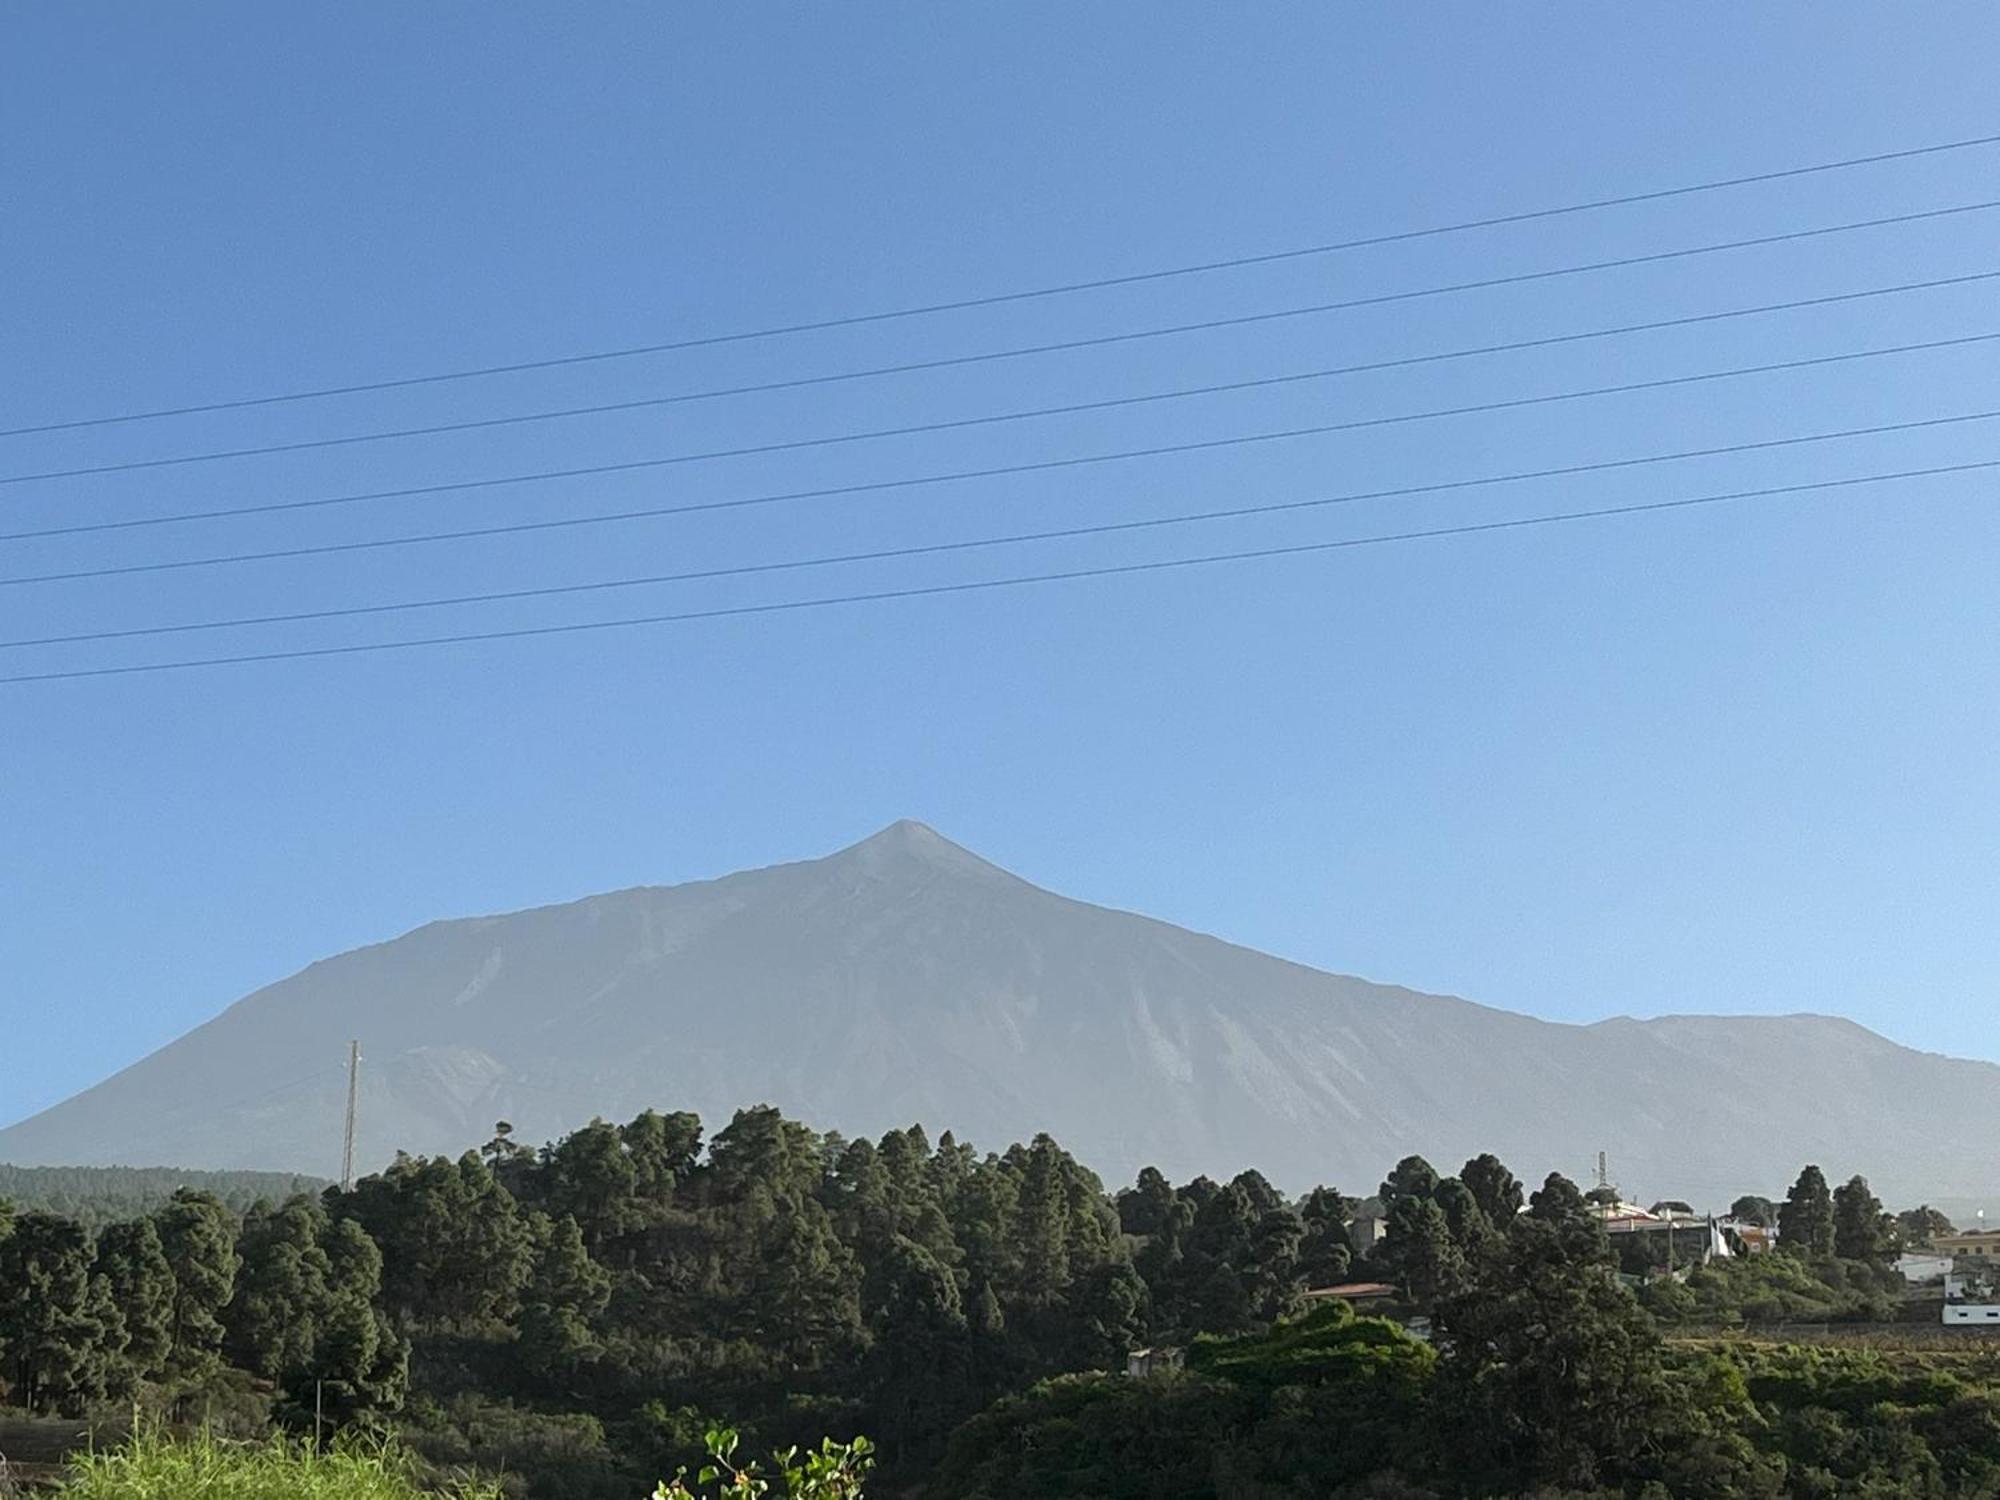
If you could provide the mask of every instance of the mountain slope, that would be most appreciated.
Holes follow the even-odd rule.
[[[1601,1146],[1633,1193],[1709,1200],[1779,1187],[1809,1158],[1842,1176],[1860,1170],[1899,1199],[1984,1191],[1984,1164],[1949,1147],[1964,1123],[2000,1113],[2000,1068],[1907,1051],[1850,1023],[1817,1017],[1689,1017],[1570,1026],[1328,974],[1139,916],[1071,901],[1023,882],[917,824],[902,823],[827,858],[670,888],[641,888],[499,917],[443,922],[322,962],[261,991],[116,1077],[0,1134],[0,1161],[72,1164],[153,1162],[327,1172],[337,1167],[347,1039],[364,1041],[358,1160],[372,1167],[397,1149],[461,1151],[507,1118],[528,1141],[649,1107],[697,1109],[713,1129],[738,1105],[768,1100],[822,1128],[870,1134],[915,1120],[991,1148],[1045,1129],[1117,1182],[1149,1162],[1176,1176],[1257,1166],[1286,1187],[1328,1181],[1361,1191],[1410,1150],[1450,1167],[1477,1150],[1495,1150],[1525,1175],[1559,1167],[1577,1175]]]

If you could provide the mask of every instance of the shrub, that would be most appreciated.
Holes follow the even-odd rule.
[[[231,1443],[208,1434],[180,1442],[153,1431],[141,1431],[119,1449],[76,1456],[70,1463],[64,1500],[170,1500],[198,1496],[203,1500],[426,1500],[408,1459],[387,1446],[343,1446],[322,1453],[308,1443],[279,1438],[253,1445]],[[498,1500],[498,1490],[463,1483],[441,1493],[453,1500]]]

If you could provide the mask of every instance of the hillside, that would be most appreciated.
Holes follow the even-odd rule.
[[[24,1210],[42,1210],[63,1215],[92,1227],[149,1213],[166,1203],[176,1189],[187,1188],[209,1192],[239,1214],[260,1200],[279,1203],[296,1194],[317,1194],[328,1185],[324,1180],[294,1174],[251,1171],[208,1171],[161,1167],[69,1166],[22,1167],[0,1163],[0,1198]]]
[[[484,1140],[503,1117],[528,1141],[651,1106],[695,1109],[716,1126],[737,1106],[762,1100],[853,1136],[916,1121],[993,1148],[1045,1129],[1116,1182],[1149,1162],[1177,1177],[1257,1166],[1288,1188],[1323,1180],[1362,1190],[1411,1150],[1447,1163],[1494,1149],[1525,1175],[1558,1167],[1579,1176],[1602,1147],[1630,1192],[1718,1203],[1741,1191],[1778,1189],[1809,1159],[1840,1175],[1863,1170],[1894,1200],[1979,1194],[1988,1176],[1977,1156],[1945,1149],[1964,1121],[2000,1117],[2000,1067],[1908,1051],[1848,1022],[1820,1017],[1680,1017],[1571,1026],[1326,973],[1136,915],[1075,902],[1024,882],[917,824],[903,822],[829,857],[668,888],[640,888],[508,915],[440,923],[318,963],[254,994],[139,1064],[0,1134],[0,1161],[75,1164],[169,1161],[331,1174],[337,1169],[348,1038],[364,1043],[359,1160],[372,1167],[399,1149],[454,1152]]]

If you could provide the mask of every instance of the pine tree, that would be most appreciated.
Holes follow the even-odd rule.
[[[1406,1197],[1395,1200],[1389,1211],[1384,1239],[1379,1248],[1380,1257],[1397,1275],[1406,1293],[1421,1306],[1430,1307],[1438,1299],[1458,1291],[1468,1268],[1444,1211],[1432,1198]]]
[[[322,1334],[319,1324],[329,1299],[329,1263],[321,1241],[330,1224],[325,1211],[309,1200],[296,1199],[275,1210],[254,1211],[244,1222],[239,1241],[239,1266],[234,1295],[223,1316],[227,1331],[224,1346],[231,1363],[284,1386],[310,1373]]]
[[[93,1277],[90,1237],[77,1221],[33,1210],[20,1216],[0,1246],[0,1366],[17,1401],[35,1412],[79,1412],[86,1403],[104,1393],[110,1380],[110,1363],[123,1348],[124,1336],[104,1277]]]
[[[1834,1246],[1834,1212],[1832,1200],[1824,1174],[1817,1165],[1808,1165],[1800,1173],[1778,1213],[1780,1247],[1796,1254],[1820,1256],[1832,1253]]]
[[[1459,1178],[1445,1178],[1438,1185],[1433,1200],[1444,1214],[1454,1245],[1462,1257],[1473,1258],[1481,1254],[1497,1230],[1470,1188]]]
[[[871,1345],[862,1367],[879,1431],[890,1453],[899,1462],[907,1459],[909,1444],[924,1434],[940,1434],[969,1412],[972,1405],[973,1353],[971,1335],[956,1279],[923,1246],[899,1235],[867,1278],[866,1297],[871,1306]]]
[[[1352,1201],[1331,1187],[1315,1187],[1299,1204],[1299,1214],[1303,1227],[1298,1267],[1301,1283],[1307,1289],[1336,1285],[1347,1277],[1352,1258],[1349,1229],[1355,1206]]]
[[[177,1285],[154,1222],[150,1217],[111,1223],[99,1233],[96,1249],[96,1271],[105,1278],[109,1296],[119,1313],[127,1336],[125,1358],[135,1379],[156,1380],[165,1373],[172,1342],[172,1320]]]
[[[533,1268],[523,1292],[518,1325],[522,1353],[530,1368],[545,1376],[566,1372],[599,1347],[593,1325],[608,1303],[612,1288],[611,1274],[591,1259],[578,1223],[568,1215],[554,1221],[539,1213],[530,1218],[530,1235],[536,1247]]]
[[[1483,1153],[1467,1161],[1461,1169],[1459,1176],[1490,1223],[1503,1230],[1523,1208],[1524,1199],[1522,1185],[1497,1157],[1489,1153]]]
[[[473,1329],[513,1315],[532,1260],[526,1225],[514,1199],[480,1155],[469,1152],[458,1159],[401,1157],[382,1173],[363,1179],[351,1193],[337,1198],[335,1213],[356,1219],[383,1253],[383,1299],[398,1318],[410,1323]]]
[[[1463,1291],[1441,1302],[1437,1314],[1445,1355],[1440,1368],[1437,1410],[1450,1431],[1456,1478],[1478,1493],[1525,1494],[1539,1486],[1593,1493],[1616,1491],[1639,1455],[1658,1450],[1675,1413],[1656,1332],[1647,1316],[1616,1280],[1598,1247],[1601,1237],[1573,1184],[1553,1175]]]
[[[1837,1257],[1880,1265],[1894,1256],[1898,1229],[1894,1219],[1886,1214],[1880,1201],[1873,1193],[1865,1177],[1857,1175],[1833,1191],[1831,1202],[1833,1214],[1832,1251]]]
[[[1393,1208],[1397,1202],[1407,1199],[1429,1199],[1434,1196],[1439,1180],[1436,1170],[1422,1156],[1412,1155],[1400,1160],[1378,1189],[1378,1196],[1386,1211]]]
[[[235,1216],[212,1194],[183,1188],[153,1217],[164,1255],[174,1278],[175,1288],[169,1319],[169,1368],[188,1375],[204,1373],[215,1365],[225,1333],[221,1315],[233,1296],[238,1265]]]

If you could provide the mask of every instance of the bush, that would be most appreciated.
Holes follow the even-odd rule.
[[[278,1439],[255,1445],[238,1445],[207,1435],[180,1442],[149,1431],[136,1434],[125,1446],[108,1452],[79,1455],[70,1461],[64,1500],[167,1500],[199,1496],[203,1500],[426,1500],[408,1459],[388,1447],[341,1447],[329,1452],[317,1452],[310,1443]],[[443,1492],[453,1500],[498,1500],[498,1490],[462,1483]]]

